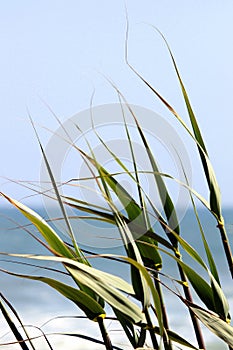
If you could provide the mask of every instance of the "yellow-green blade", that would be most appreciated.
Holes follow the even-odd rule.
[[[57,234],[40,215],[25,205],[12,198],[8,196],[3,193],[0,193],[0,195],[1,195],[6,199],[26,217],[38,230],[44,238],[50,247],[56,255],[67,257],[72,259],[75,258],[75,253],[69,248],[66,245],[62,240]]]

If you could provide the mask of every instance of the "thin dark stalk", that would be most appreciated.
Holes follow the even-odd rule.
[[[137,348],[140,348],[144,346],[146,337],[146,329],[144,328],[142,328],[140,332],[139,338],[137,344]]]
[[[102,336],[106,349],[107,350],[113,350],[113,347],[108,333],[104,324],[104,321],[102,317],[98,317],[98,322],[99,326]]]
[[[1,292],[0,295],[0,296],[12,312],[20,324],[25,333],[27,337],[27,339],[30,344],[32,348],[32,350],[35,350],[35,348],[31,340],[31,339],[28,334],[26,329],[21,320],[17,312],[13,306],[6,298]],[[1,309],[4,308],[3,304],[1,304]]]
[[[8,324],[10,328],[13,333],[19,344],[22,349],[23,350],[29,350],[29,349],[26,343],[22,337],[14,323],[11,319],[9,315],[3,305],[1,301],[0,302],[0,308],[2,312],[4,317]]]
[[[150,335],[154,350],[159,350],[159,347],[156,336],[153,329],[153,325],[151,319],[148,309],[146,307],[145,314],[147,323],[147,327],[148,325]]]
[[[169,329],[168,319],[164,301],[160,283],[159,278],[158,272],[155,272],[154,275],[154,283],[159,295],[161,304],[163,320],[163,324],[166,331],[167,330]],[[169,338],[165,335],[163,336],[164,348],[166,350],[171,350],[173,349],[172,344]]]
[[[191,309],[189,307],[189,311],[192,322],[196,337],[199,348],[204,350],[206,349],[203,337],[199,323],[195,315]],[[180,275],[182,282],[184,282],[183,288],[186,300],[187,300],[192,303],[193,303],[192,295],[191,294],[190,289],[187,284],[187,280],[183,270],[181,266],[178,263],[178,267]]]

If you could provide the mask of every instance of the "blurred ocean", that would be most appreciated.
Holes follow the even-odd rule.
[[[51,288],[37,281],[31,281],[0,273],[1,293],[7,298],[14,307],[30,334],[38,338],[33,341],[36,349],[44,350],[50,349],[37,326],[47,334],[52,334],[49,338],[54,350],[73,349],[88,349],[103,350],[104,346],[93,343],[89,341],[70,336],[53,334],[71,332],[83,335],[88,335],[101,340],[101,336],[96,324],[84,319],[76,318],[83,315],[72,302],[66,300]],[[18,224],[25,225],[28,221],[22,220],[22,216],[13,209],[0,208],[0,252],[18,253],[47,254],[47,251],[26,232],[21,229],[12,229]],[[199,211],[203,227],[220,273],[222,285],[230,304],[231,310],[233,310],[233,286],[223,252],[215,220],[204,210]],[[195,345],[195,340],[190,327],[189,317],[183,306],[170,292],[165,291],[165,302],[168,308],[170,328],[189,340]],[[182,230],[182,236],[204,257],[204,252],[197,225],[189,210],[181,222]],[[96,267],[118,275],[129,280],[129,271],[125,264],[116,263],[99,258],[91,259],[92,264]],[[13,263],[14,259],[1,255],[0,268],[22,273],[33,273],[37,275],[44,275],[44,271],[38,267],[32,267]],[[1,313],[0,316],[0,344],[1,350],[8,350],[21,349],[18,345],[8,344],[15,341]],[[116,322],[106,321],[109,333],[115,345],[125,350],[131,349]],[[221,350],[229,348],[203,326],[202,326],[208,350]],[[233,208],[225,208],[224,215],[228,234],[233,248]],[[163,272],[173,276],[176,272],[168,258],[164,256],[164,267]],[[125,253],[123,247],[102,250],[104,253],[121,254]],[[45,267],[58,267],[53,262],[47,262]],[[57,274],[49,272],[45,274],[57,278]],[[31,259],[28,263],[40,264]],[[28,230],[33,231],[31,226],[26,226]],[[84,247],[89,250],[94,251],[92,247]],[[37,210],[43,215],[43,210]],[[179,350],[179,346],[173,348]],[[198,267],[194,266],[198,272]]]

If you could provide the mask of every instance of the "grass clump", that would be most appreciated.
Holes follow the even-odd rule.
[[[39,276],[10,271],[2,268],[2,272],[25,279],[36,280],[46,284],[71,301],[82,311],[86,318],[98,325],[103,340],[78,334],[69,335],[83,338],[95,344],[100,344],[108,350],[124,348],[114,344],[106,328],[106,319],[115,320],[126,336],[132,348],[141,349],[148,344],[154,349],[172,350],[178,345],[192,349],[206,349],[205,342],[200,326],[200,322],[224,342],[231,350],[233,346],[233,329],[230,323],[230,314],[229,305],[220,282],[221,278],[212,253],[196,207],[196,201],[201,202],[216,220],[223,246],[223,250],[229,267],[229,278],[233,276],[233,263],[231,249],[225,228],[222,214],[220,191],[199,126],[170,48],[165,41],[169,51],[187,109],[191,126],[190,128],[171,105],[129,63],[126,56],[127,64],[160,101],[164,104],[193,140],[201,161],[209,193],[208,200],[191,187],[186,176],[185,164],[182,165],[186,181],[181,183],[170,174],[162,172],[158,164],[156,152],[151,148],[148,138],[134,110],[133,106],[129,105],[119,89],[112,85],[118,96],[122,110],[122,119],[128,147],[131,157],[132,168],[128,166],[115,151],[111,149],[95,128],[92,119],[94,134],[119,170],[114,173],[98,160],[95,150],[86,138],[87,152],[73,143],[72,148],[80,155],[90,174],[86,178],[69,180],[69,185],[76,186],[79,181],[91,183],[93,188],[101,196],[102,205],[87,201],[75,196],[61,194],[61,190],[53,174],[53,170],[37,134],[44,161],[51,182],[51,192],[44,195],[53,197],[59,206],[65,226],[67,240],[36,212],[4,193],[0,195],[21,212],[38,231],[37,241],[46,247],[48,255],[2,253],[14,259],[59,263],[60,269],[56,270],[60,277]],[[68,207],[88,215],[85,220],[93,220],[115,227],[125,254],[116,255],[93,249],[87,253],[77,239],[78,235],[74,232],[68,212]],[[196,218],[204,248],[204,256],[184,238],[176,206],[167,182],[168,179],[186,189],[189,194],[193,212]],[[189,312],[196,343],[192,344],[181,334],[174,333],[169,324],[169,312],[165,295],[167,291]],[[6,310],[12,307],[1,294],[1,310],[21,349],[35,349],[33,341],[29,336],[25,327],[19,330]],[[92,266],[91,259],[96,256],[112,263],[117,262],[130,269],[131,277],[129,282],[113,273],[107,273]],[[130,127],[133,124],[149,167],[140,170]],[[152,180],[160,208],[146,191],[141,180],[141,174],[147,174]],[[119,179],[123,173],[136,188],[133,196]],[[177,268],[178,276],[164,276],[168,259],[171,271]],[[203,273],[198,273],[190,262],[194,262]],[[125,118],[125,110],[131,117],[131,124]],[[44,334],[48,347],[52,349],[48,337]],[[80,125],[73,125],[81,134]],[[78,223],[81,217],[78,213],[76,219]],[[107,315],[110,307],[112,315]],[[178,155],[180,159],[182,163],[182,155]],[[66,282],[62,279],[65,274]]]

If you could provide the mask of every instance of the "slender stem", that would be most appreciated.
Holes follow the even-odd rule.
[[[225,228],[225,226],[221,224],[218,224],[217,227],[219,228],[221,235],[221,237],[224,249],[228,264],[232,278],[233,278],[233,258],[227,235]],[[229,346],[229,350],[233,350],[233,347]]]
[[[225,226],[224,225],[219,223],[217,226],[219,229],[221,234],[221,238],[222,240],[223,246],[227,260],[229,268],[232,277],[233,279],[233,257],[229,243],[229,242],[225,228]]]
[[[108,333],[104,324],[104,321],[102,317],[98,317],[98,322],[99,326],[102,336],[105,346],[106,350],[113,350],[113,347]]]
[[[161,304],[163,320],[163,324],[166,331],[167,330],[169,329],[168,319],[167,315],[164,301],[162,291],[161,286],[159,282],[159,277],[157,272],[155,273],[154,274],[154,283],[159,295]],[[173,349],[172,344],[169,338],[165,335],[163,336],[164,348],[166,350],[171,350]]]
[[[145,313],[147,324],[152,342],[154,350],[158,350],[159,349],[159,345],[158,344],[157,339],[153,330],[153,326],[150,315],[148,311],[148,308],[146,308]]]
[[[199,348],[204,350],[206,349],[203,337],[199,323],[195,315],[191,309],[189,309],[190,316],[191,318],[195,333],[197,341]],[[193,302],[192,297],[190,290],[190,289],[187,285],[187,280],[183,270],[181,266],[178,263],[178,267],[182,282],[186,282],[185,283],[183,286],[185,297],[189,302]]]
[[[142,328],[140,332],[140,334],[137,344],[137,346],[135,347],[139,348],[143,347],[145,345],[146,335],[146,329],[144,328]]]
[[[23,339],[17,328],[11,319],[6,310],[1,302],[0,303],[0,309],[2,312],[7,322],[19,344],[22,349],[23,350],[29,350],[29,349],[26,343]]]

